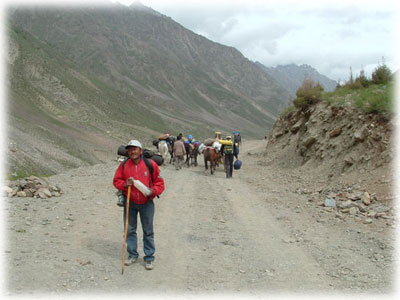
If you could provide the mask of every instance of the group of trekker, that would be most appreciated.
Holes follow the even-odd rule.
[[[145,255],[143,259],[146,270],[153,270],[155,257],[154,228],[153,223],[155,207],[153,201],[155,197],[159,197],[165,188],[164,181],[160,174],[160,169],[156,162],[144,156],[142,144],[137,140],[131,140],[125,147],[128,153],[128,157],[125,161],[121,162],[116,171],[113,180],[113,184],[118,191],[119,199],[117,204],[124,207],[124,211],[123,218],[125,226],[124,244],[123,251],[123,265],[122,274],[125,266],[129,266],[138,261],[139,255],[137,249],[137,216],[140,215],[140,219],[143,232],[143,250]],[[233,170],[233,157],[238,157],[241,140],[240,133],[236,139],[230,143],[232,136],[226,136],[225,141],[220,148],[220,153],[225,157],[226,175],[227,178],[231,178]],[[177,170],[181,169],[181,165],[187,152],[184,143],[196,143],[197,150],[200,143],[189,134],[185,141],[181,132],[175,139],[168,134],[167,142],[173,149],[173,154],[175,157],[175,166]],[[221,136],[215,135],[216,142],[222,141]],[[125,243],[128,257],[125,261]]]
[[[175,137],[168,134],[161,135],[158,139],[164,139],[172,148],[172,154],[174,163],[176,170],[181,170],[186,155],[186,162],[189,167],[189,156],[188,156],[190,149],[194,149],[198,154],[202,154],[205,146],[213,147],[224,159],[225,170],[227,178],[231,178],[233,171],[233,158],[238,159],[239,149],[241,142],[240,132],[233,130],[234,138],[232,141],[232,136],[227,136],[223,140],[220,132],[216,132],[214,138],[206,139],[203,144],[197,140],[190,134],[185,138],[181,132]],[[152,143],[156,146],[157,141]],[[196,160],[196,166],[197,164],[197,158]]]

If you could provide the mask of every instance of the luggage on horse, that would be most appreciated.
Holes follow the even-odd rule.
[[[205,140],[204,143],[205,146],[212,146],[212,145],[215,141],[215,139],[209,138]]]
[[[232,146],[233,142],[232,144],[232,140],[225,140],[221,139],[220,141],[219,139],[219,143],[223,145],[227,145]]]
[[[170,134],[166,133],[167,134],[162,134],[157,138],[160,140],[165,140],[169,138],[170,136]]]
[[[234,168],[235,170],[239,170],[240,169],[242,165],[242,161],[237,159],[234,163]]]
[[[217,141],[213,143],[212,146],[217,152],[220,152],[222,145]]]
[[[199,145],[198,150],[199,153],[202,154],[204,150],[205,146],[206,145],[202,143],[202,144]]]

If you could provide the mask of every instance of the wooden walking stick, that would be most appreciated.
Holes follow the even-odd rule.
[[[131,186],[128,186],[128,191],[126,207],[126,217],[125,224],[124,239],[123,246],[122,265],[122,275],[124,272],[125,259],[126,245],[127,233],[128,229],[129,219],[129,208],[130,200]]]

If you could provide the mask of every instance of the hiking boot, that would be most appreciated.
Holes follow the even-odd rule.
[[[128,258],[125,262],[125,266],[129,266],[136,262],[137,260],[137,258],[129,257]]]
[[[145,261],[145,268],[148,270],[152,270],[154,267],[153,261],[149,260],[147,261]]]

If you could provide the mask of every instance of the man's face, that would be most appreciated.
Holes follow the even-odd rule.
[[[139,158],[142,153],[142,149],[140,147],[132,146],[134,147],[129,147],[128,150],[128,154],[131,159],[135,160]]]

